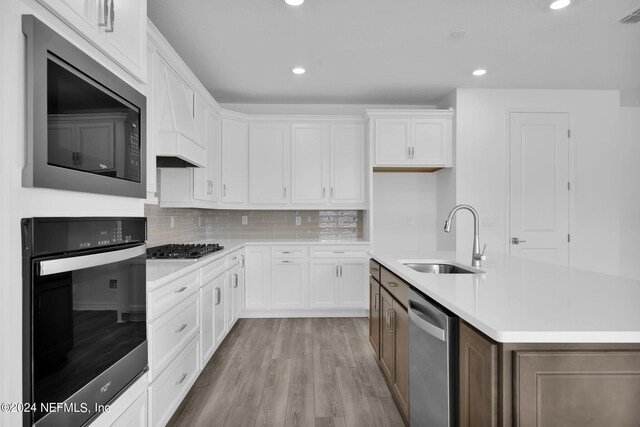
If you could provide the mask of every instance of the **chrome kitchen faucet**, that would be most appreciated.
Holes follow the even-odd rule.
[[[471,263],[473,267],[480,268],[482,261],[486,260],[484,253],[486,249],[486,244],[485,244],[481,253],[479,249],[479,217],[477,211],[471,206],[462,204],[454,207],[450,212],[444,226],[444,231],[448,233],[450,231],[453,218],[457,211],[463,209],[470,211],[474,218],[474,237],[472,253],[472,261]]]

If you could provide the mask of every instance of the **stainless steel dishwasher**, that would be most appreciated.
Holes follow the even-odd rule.
[[[417,292],[409,290],[409,372],[410,394],[410,426],[415,427],[429,427],[458,426],[457,403],[457,356],[458,318],[428,300]]]

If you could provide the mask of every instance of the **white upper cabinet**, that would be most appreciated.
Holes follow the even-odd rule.
[[[290,199],[290,126],[275,124],[251,124],[249,135],[249,202],[258,204],[283,203],[288,203]]]
[[[217,188],[219,168],[220,142],[220,118],[204,97],[200,95],[196,95],[195,106],[195,115],[196,125],[201,141],[205,142],[206,154],[206,164],[204,168],[189,168],[193,174],[193,199],[208,202],[214,202],[218,200],[217,193]]]
[[[370,121],[370,134],[373,139],[373,144],[375,155],[374,167],[429,167],[434,168],[451,167],[453,155],[453,111],[447,110],[367,110]]]
[[[222,163],[221,165],[222,177],[221,181],[222,189],[221,201],[225,203],[239,203],[246,204],[248,200],[249,174],[249,133],[248,124],[243,121],[230,118],[222,118]]]
[[[316,204],[328,202],[327,193],[329,170],[327,125],[315,125],[293,124],[292,129],[292,164],[291,201],[295,204]]]
[[[364,129],[362,125],[331,125],[330,134],[330,157],[331,183],[330,200],[332,204],[357,204],[365,202],[365,170]]]
[[[147,0],[37,0],[62,20],[75,29],[78,33],[108,56],[134,77],[141,82],[147,82],[147,59],[146,55],[147,35]]]

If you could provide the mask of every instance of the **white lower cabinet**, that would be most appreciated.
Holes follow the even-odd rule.
[[[223,340],[227,332],[227,317],[226,319],[228,285],[227,272],[213,280],[213,304],[214,338],[214,346],[217,347]]]
[[[195,381],[199,373],[199,337],[195,337],[186,347],[171,363],[167,368],[149,387],[150,417],[150,425],[154,427],[160,427],[165,426]]]
[[[157,375],[164,370],[171,361],[184,347],[186,343],[199,333],[200,319],[199,317],[198,294],[194,295],[178,305],[152,323],[149,329],[150,358],[149,362],[150,366],[150,375],[154,381]]]
[[[273,258],[271,269],[271,290],[272,300],[271,307],[283,309],[303,309],[308,307],[309,267],[309,260],[297,258],[284,259]]]
[[[204,285],[201,289],[201,366],[205,366],[213,354],[215,349],[214,330],[214,285],[212,281]]]
[[[245,306],[243,312],[248,317],[293,315],[297,316],[330,315],[334,312],[344,315],[357,315],[368,308],[368,258],[366,254],[367,246],[355,244],[331,245],[252,246],[246,248]]]
[[[242,263],[237,265],[229,271],[230,298],[231,302],[229,305],[229,310],[230,315],[228,316],[229,322],[229,329],[231,329],[238,319],[244,306],[244,267],[243,269],[244,259]]]
[[[368,259],[348,258],[323,259],[311,259],[310,304],[311,308],[366,308],[368,300],[367,289]]]
[[[147,425],[147,415],[148,411],[147,400],[148,400],[147,391],[145,390],[126,410],[110,427],[141,427]]]
[[[249,310],[264,309],[270,308],[271,269],[271,249],[267,246],[258,246],[254,247],[247,247],[245,250],[245,309]]]

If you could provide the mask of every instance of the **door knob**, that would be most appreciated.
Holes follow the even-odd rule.
[[[512,237],[511,242],[512,244],[517,245],[521,243],[525,243],[528,241],[524,240],[521,240],[517,237]]]

